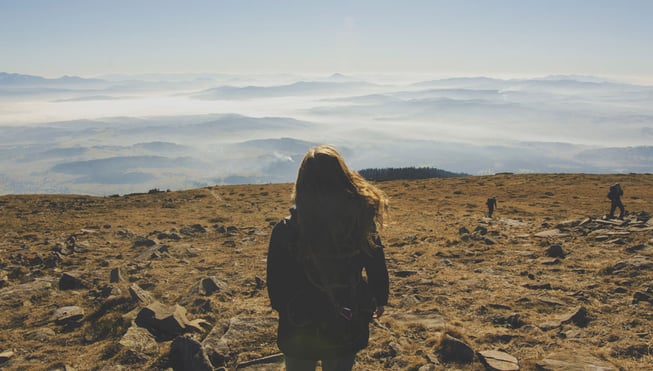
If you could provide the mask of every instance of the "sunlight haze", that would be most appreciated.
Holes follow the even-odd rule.
[[[528,1],[377,1],[196,1],[147,0],[141,1],[70,1],[0,0],[0,43],[3,71],[58,77],[64,75],[95,76],[107,73],[129,74],[187,72],[264,73],[320,73],[413,72],[456,75],[507,75],[588,74],[652,83],[653,51],[651,47],[653,3],[649,1],[580,1],[576,0]]]

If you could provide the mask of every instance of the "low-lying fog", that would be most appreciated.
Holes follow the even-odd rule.
[[[534,79],[453,78],[401,81],[394,79],[337,75],[326,77],[193,75],[145,76],[45,79],[34,76],[0,73],[0,193],[78,193],[104,195],[144,192],[154,188],[174,190],[215,184],[293,182],[301,156],[310,146],[321,143],[336,144],[353,168],[427,166],[475,175],[502,172],[653,172],[653,87],[604,80],[585,76],[556,76]]]

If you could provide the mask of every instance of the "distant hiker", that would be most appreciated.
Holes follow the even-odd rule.
[[[300,166],[293,195],[295,207],[291,208],[291,216],[278,223],[272,231],[267,258],[267,285],[272,308],[279,313],[277,344],[284,354],[287,370],[315,370],[319,359],[323,370],[352,370],[357,352],[367,346],[369,338],[369,322],[382,315],[389,296],[389,280],[383,248],[377,231],[381,226],[387,207],[387,199],[384,193],[368,182],[356,172],[349,169],[341,155],[331,146],[322,145],[309,150]],[[364,268],[366,278],[361,274]]]
[[[623,196],[623,190],[619,183],[615,183],[610,186],[607,196],[611,201],[611,205],[610,212],[607,218],[614,218],[614,212],[618,207],[620,210],[619,219],[623,219],[625,210],[624,206],[621,200],[621,196]]]
[[[488,198],[486,202],[486,204],[488,208],[488,217],[492,217],[494,210],[497,205],[497,201],[495,196],[491,196],[493,197]]]

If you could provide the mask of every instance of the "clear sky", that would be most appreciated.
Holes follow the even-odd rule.
[[[420,73],[438,75],[538,76],[550,74],[586,74],[653,83],[653,0],[422,0],[299,1],[249,0],[226,1],[212,0],[0,0],[0,71],[55,77],[66,75],[93,76],[116,73],[126,74],[189,72],[236,73]]]

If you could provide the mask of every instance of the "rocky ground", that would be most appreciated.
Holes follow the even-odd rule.
[[[505,174],[496,176],[385,182],[377,184],[390,196],[392,210],[382,233],[391,277],[391,297],[385,315],[371,326],[370,346],[359,354],[355,369],[438,370],[565,370],[574,369],[635,370],[652,369],[653,353],[653,175],[591,175],[577,174],[517,175]],[[68,195],[0,195],[0,369],[5,370],[95,370],[182,369],[277,370],[283,367],[275,343],[276,313],[270,309],[265,286],[265,263],[267,244],[273,224],[286,215],[292,184],[211,187],[177,192],[158,192],[108,197]],[[617,181],[625,188],[624,202],[629,213],[623,221],[602,219],[610,206],[606,196],[608,185]],[[486,198],[496,194],[499,208],[491,219],[484,216]]]

